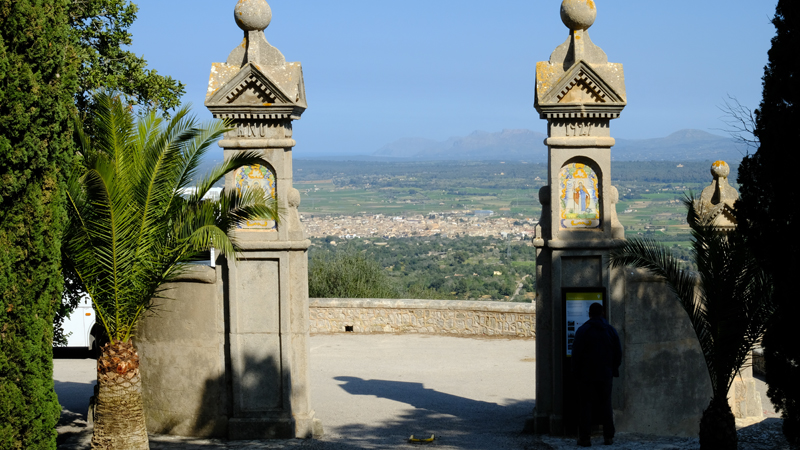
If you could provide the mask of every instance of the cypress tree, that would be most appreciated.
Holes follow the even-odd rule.
[[[53,449],[57,446],[55,426],[60,414],[52,376],[52,327],[54,310],[60,299],[62,284],[60,264],[62,234],[65,227],[65,169],[71,162],[72,136],[71,119],[73,115],[76,80],[75,58],[68,17],[69,0],[0,0],[0,418],[0,449]]]
[[[741,199],[737,206],[740,225],[755,253],[764,267],[773,274],[778,309],[773,322],[769,326],[763,341],[768,395],[784,419],[784,433],[791,443],[800,444],[800,348],[795,324],[800,316],[800,303],[797,299],[796,277],[800,270],[800,261],[796,256],[800,250],[800,241],[796,238],[800,225],[800,212],[797,191],[797,174],[791,169],[800,140],[800,56],[800,2],[789,0],[779,0],[772,22],[776,29],[763,78],[762,102],[756,113],[756,124],[754,134],[760,144],[757,152],[742,161],[738,178],[741,188]]]

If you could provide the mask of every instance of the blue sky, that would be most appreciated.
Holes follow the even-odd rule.
[[[268,0],[274,16],[266,34],[268,41],[284,53],[288,61],[302,61],[309,107],[300,121],[295,122],[296,157],[330,154],[368,154],[401,137],[421,137],[440,140],[481,130],[490,132],[523,128],[545,132],[545,124],[532,107],[536,62],[549,59],[550,53],[569,36],[559,16],[560,0],[405,0]],[[770,23],[776,1],[713,0],[633,1],[596,0],[598,17],[589,31],[593,42],[605,50],[611,62],[624,63],[628,105],[619,119],[612,121],[612,136],[628,139],[662,137],[680,129],[693,128],[724,135],[719,107],[730,94],[752,109],[758,106],[761,93],[761,78],[774,28]],[[236,0],[132,0],[141,8],[133,28],[133,51],[147,58],[150,67],[186,83],[184,102],[191,102],[198,117],[211,118],[203,105],[211,63],[225,61],[229,52],[242,41],[242,32],[232,19]]]

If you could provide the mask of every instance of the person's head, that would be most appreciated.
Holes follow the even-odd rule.
[[[603,315],[603,308],[602,304],[598,303],[593,303],[592,305],[591,303],[589,310],[589,314],[590,318],[595,318],[602,317]]]

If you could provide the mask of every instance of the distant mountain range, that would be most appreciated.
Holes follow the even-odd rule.
[[[371,155],[363,155],[356,159],[365,159],[386,161],[397,160],[517,160],[532,162],[547,162],[547,149],[543,142],[546,137],[544,134],[525,129],[490,132],[476,131],[464,137],[455,137],[442,141],[420,138],[403,138],[386,145],[379,149]],[[700,130],[687,129],[678,131],[662,138],[644,139],[616,139],[616,144],[611,151],[612,161],[700,161],[721,159],[731,163],[738,163],[744,155],[744,148],[731,138],[714,135]]]

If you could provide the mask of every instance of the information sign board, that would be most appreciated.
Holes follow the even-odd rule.
[[[596,303],[604,304],[604,295],[601,289],[578,292],[565,292],[565,313],[566,324],[565,328],[566,338],[566,356],[571,358],[574,338],[576,332],[579,327],[589,320],[589,309],[591,304]]]

